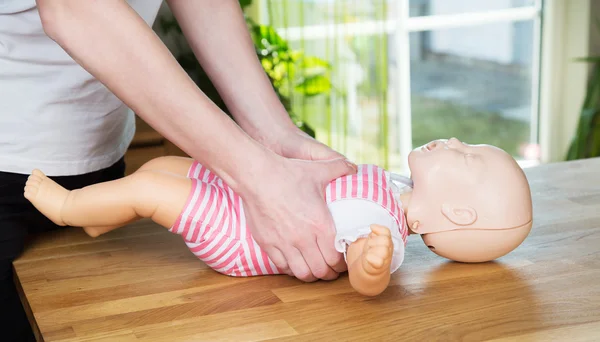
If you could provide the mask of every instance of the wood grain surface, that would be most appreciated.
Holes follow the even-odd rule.
[[[375,298],[364,297],[352,292],[346,274],[334,281],[306,284],[287,276],[270,276],[250,278],[232,278],[215,273],[192,255],[179,237],[147,221],[139,222],[96,239],[88,238],[80,229],[69,229],[37,237],[15,263],[17,279],[41,338],[47,341],[352,341],[600,341],[600,158],[581,161],[545,165],[527,170],[534,198],[534,227],[529,237],[518,249],[494,262],[481,264],[463,264],[450,262],[430,252],[417,236],[410,236],[405,262],[399,271],[393,275],[392,284],[383,294]]]

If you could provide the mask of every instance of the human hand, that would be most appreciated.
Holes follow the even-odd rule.
[[[288,158],[314,161],[323,160],[329,160],[339,158],[345,158],[345,156],[326,145],[313,138],[295,126],[290,128],[275,130],[274,131],[279,133],[271,134],[267,136],[257,139],[260,143],[281,156]]]
[[[279,145],[282,156],[289,158],[307,160],[328,160],[338,158],[346,158],[341,154],[330,147],[318,141],[299,129],[287,135],[285,139],[280,139]]]
[[[356,173],[356,166],[342,158],[326,161],[308,161],[283,158],[275,156],[271,162],[264,165],[263,172],[253,179],[252,186],[240,192],[244,202],[246,215],[252,235],[256,241],[280,270],[307,282],[319,279],[330,280],[337,278],[338,274],[346,270],[346,265],[342,255],[334,249],[335,227],[325,201],[325,187],[335,178]]]

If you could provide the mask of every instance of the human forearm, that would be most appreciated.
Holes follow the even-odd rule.
[[[241,176],[241,172],[252,173],[251,167],[266,158],[267,152],[243,132],[210,101],[197,87],[146,23],[122,0],[109,0],[86,2],[75,0],[37,0],[44,27],[49,36],[59,44],[84,68],[103,83],[117,96],[153,127],[196,159],[210,167],[235,188],[240,180],[249,178]],[[243,170],[238,165],[246,165]]]
[[[278,134],[294,129],[295,127],[274,91],[272,86],[257,57],[238,0],[201,0],[197,1],[179,0],[168,0],[169,5],[178,21],[193,51],[207,73],[239,125],[254,138],[269,145],[268,140],[276,140]]]

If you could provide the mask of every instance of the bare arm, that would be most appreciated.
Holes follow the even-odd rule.
[[[252,172],[250,166],[257,164],[253,162],[267,159],[266,151],[249,137],[201,92],[150,28],[124,0],[84,1],[70,0],[39,0],[38,5],[44,28],[49,36],[59,44],[81,65],[98,79],[148,123],[194,158],[208,165],[231,185],[240,188],[236,183],[247,178],[240,175],[239,162],[249,166],[244,172]]]
[[[342,159],[326,162],[308,162],[286,159],[268,150],[247,135],[199,90],[147,24],[122,0],[83,1],[79,0],[37,0],[45,31],[53,39],[75,60],[105,85],[148,123],[194,158],[213,170],[241,195],[246,204],[246,212],[255,238],[280,269],[289,271],[302,280],[333,279],[345,266],[341,257],[332,246],[335,233],[332,219],[324,202],[324,187],[332,179],[356,172],[356,167]],[[261,105],[263,100],[253,101],[242,94],[259,77],[256,56],[251,57],[246,44],[234,63],[251,68],[250,74],[239,74],[234,83],[229,83],[234,72],[219,67],[213,59],[220,59],[220,55],[205,56],[213,75],[221,89],[231,87],[224,92],[228,102],[243,109],[238,112],[254,113],[275,104],[266,99],[266,106]],[[233,21],[235,29],[228,33],[239,37],[244,34],[238,19],[214,14],[203,18],[214,23]],[[309,143],[306,151],[320,155],[340,156],[325,148],[312,148],[319,144]],[[224,35],[226,31],[211,31],[222,40],[240,40]],[[214,0],[202,0],[189,3],[217,6]],[[268,99],[271,95],[259,82],[257,95],[264,90]],[[233,0],[223,0],[230,6],[225,8],[233,8]],[[220,77],[219,71],[230,75]],[[239,9],[231,15],[240,15]],[[212,44],[202,48],[213,49]],[[273,117],[284,118],[281,113]]]
[[[170,7],[197,58],[211,79],[238,124],[255,139],[267,145],[283,137],[288,131],[293,131],[295,127],[273,89],[271,84],[257,57],[238,0],[201,0],[197,1],[179,0],[167,0]]]
[[[308,160],[323,160],[343,157],[340,153],[311,138],[295,126],[276,94],[257,56],[240,7],[238,0],[167,0],[169,5],[194,53],[220,94],[237,123],[253,138],[268,148],[285,157]]]
[[[244,186],[236,183],[248,178],[240,174],[239,162],[247,166],[243,171],[253,173],[252,167],[268,160],[268,152],[247,135],[199,90],[160,40],[138,14],[122,0],[83,1],[75,0],[37,0],[44,28],[49,36],[65,49],[74,59],[104,84],[142,118],[167,138],[196,159],[213,168],[215,172],[235,188]]]

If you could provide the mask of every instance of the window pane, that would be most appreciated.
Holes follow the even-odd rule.
[[[476,27],[459,28],[436,31],[411,33],[411,75],[413,138],[414,147],[434,139],[454,136],[469,143],[488,143],[502,148],[517,158],[539,158],[531,153],[533,149],[529,146],[530,134],[532,56],[533,48],[533,22],[497,23]]]
[[[529,6],[534,5],[535,0],[457,0],[409,0],[410,12],[410,17],[434,15],[454,14],[489,11]]]

